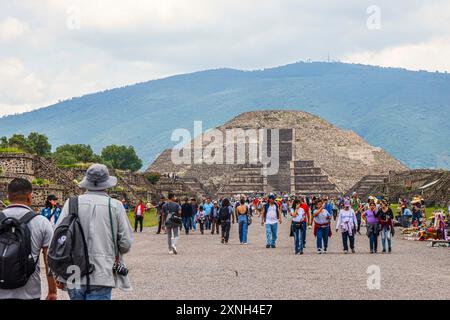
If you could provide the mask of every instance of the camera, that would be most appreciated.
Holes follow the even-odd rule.
[[[113,269],[113,272],[119,275],[123,276],[127,276],[129,271],[127,267],[119,262],[115,262],[112,269]]]

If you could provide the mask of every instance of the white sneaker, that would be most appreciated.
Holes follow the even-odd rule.
[[[322,253],[321,249],[318,249],[317,252],[317,254],[321,254]]]
[[[173,250],[169,250],[169,255],[170,255],[174,254]]]
[[[177,254],[177,250],[175,245],[173,245],[172,248],[174,254]]]

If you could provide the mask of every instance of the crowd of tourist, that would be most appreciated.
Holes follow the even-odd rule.
[[[122,258],[130,249],[133,242],[133,230],[126,213],[133,207],[135,217],[134,232],[142,232],[145,215],[155,207],[158,220],[157,234],[166,233],[168,253],[176,256],[179,252],[177,245],[180,232],[217,235],[219,241],[224,245],[230,243],[230,231],[233,224],[238,224],[238,242],[247,246],[250,226],[259,222],[264,228],[266,249],[276,249],[279,236],[279,226],[284,223],[290,223],[290,235],[293,239],[293,254],[303,255],[306,247],[306,234],[311,231],[315,238],[315,252],[326,255],[329,251],[329,240],[334,231],[341,234],[343,254],[356,253],[356,236],[361,234],[361,228],[365,225],[370,254],[379,253],[378,244],[381,236],[382,253],[392,254],[395,226],[421,225],[425,220],[424,202],[415,200],[410,203],[404,199],[399,200],[396,218],[387,199],[371,197],[363,201],[355,194],[349,197],[297,196],[286,194],[253,194],[214,199],[207,197],[199,201],[194,198],[177,199],[176,194],[170,193],[167,198],[162,197],[157,204],[141,201],[131,206],[124,200],[120,201],[109,196],[107,190],[117,185],[117,179],[109,175],[107,166],[94,164],[87,170],[85,178],[79,184],[86,192],[65,202],[62,208],[58,205],[58,197],[49,194],[45,206],[38,215],[31,209],[33,205],[32,186],[27,179],[16,178],[8,185],[8,199],[10,203],[0,214],[0,249],[4,254],[0,257],[2,265],[0,272],[0,299],[41,299],[40,258],[42,252],[48,286],[48,300],[57,299],[57,289],[66,290],[72,300],[110,300],[113,288],[130,289],[128,271]],[[79,267],[79,278],[73,283],[69,269],[75,265]]]
[[[158,227],[157,234],[163,232],[167,234],[169,246],[169,255],[177,252],[173,244],[178,238],[178,230],[184,230],[186,235],[198,231],[202,234],[209,232],[218,234],[221,228],[221,243],[228,244],[231,224],[238,223],[239,242],[243,245],[247,245],[249,227],[254,219],[260,219],[261,225],[265,227],[266,243],[266,248],[276,248],[278,233],[278,226],[285,221],[291,224],[291,235],[294,239],[294,253],[299,255],[303,254],[306,243],[307,230],[311,229],[316,239],[316,250],[318,254],[326,254],[328,250],[328,241],[332,234],[332,220],[335,221],[335,232],[341,233],[342,241],[342,248],[344,253],[355,253],[355,238],[357,234],[361,235],[361,225],[365,226],[371,254],[378,253],[378,241],[381,237],[382,253],[392,253],[392,238],[395,233],[395,226],[398,222],[387,200],[370,197],[364,204],[357,196],[347,197],[318,197],[314,196],[296,197],[288,194],[278,195],[273,194],[265,195],[244,195],[213,200],[209,196],[199,202],[195,198],[189,199],[177,200],[174,194],[170,194],[169,199],[161,198],[159,203],[155,206],[158,219]],[[166,217],[176,215],[180,215],[180,223],[175,223]],[[167,208],[169,203],[177,203],[176,207]],[[420,224],[424,216],[416,217]],[[172,228],[174,223],[178,228]]]

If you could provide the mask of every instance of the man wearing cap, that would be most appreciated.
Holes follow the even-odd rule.
[[[119,200],[109,197],[106,190],[117,185],[117,178],[109,175],[108,167],[101,164],[93,164],[88,169],[84,178],[79,186],[87,191],[78,197],[78,214],[87,244],[90,262],[95,266],[90,276],[90,291],[87,290],[86,277],[82,277],[80,288],[71,288],[67,285],[68,292],[71,300],[111,300],[112,288],[118,288],[129,291],[131,288],[128,277],[113,273],[113,265],[117,262],[123,264],[122,255],[130,251],[133,240],[132,229],[123,205]],[[66,201],[57,225],[69,214],[69,201]],[[60,278],[60,282],[65,283],[65,280]]]
[[[262,213],[262,221],[261,225],[265,225],[266,229],[266,248],[276,248],[277,232],[278,227],[278,223],[282,224],[281,215],[281,209],[275,201],[275,196],[270,194],[268,202],[264,207]]]

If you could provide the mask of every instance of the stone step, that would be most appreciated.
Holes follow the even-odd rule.
[[[294,173],[295,175],[300,174],[321,174],[322,172],[321,168],[315,167],[311,167],[309,168],[294,168]]]
[[[295,178],[294,178],[296,185],[297,183],[308,182],[329,182],[329,177],[326,175],[295,175]]]
[[[312,160],[297,160],[295,161],[294,162],[294,168],[313,168],[314,166],[314,161]]]

